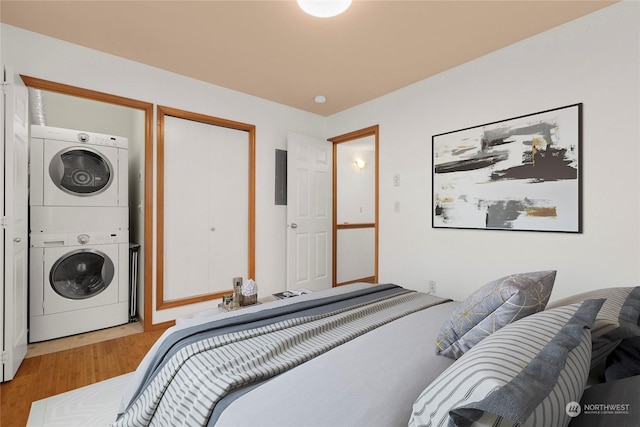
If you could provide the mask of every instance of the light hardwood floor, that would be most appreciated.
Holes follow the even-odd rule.
[[[29,344],[27,350],[27,358],[69,349],[130,335],[143,332],[143,326],[140,322],[136,322],[96,331],[76,335],[47,341]]]
[[[64,341],[52,342],[47,346],[37,344],[29,347],[27,357],[22,364],[13,380],[0,385],[0,427],[25,427],[32,402],[61,393],[133,371],[146,353],[164,331],[139,332],[119,331],[128,335],[115,338],[111,334],[118,334],[117,330],[106,330],[98,332],[69,338]],[[87,344],[87,342],[103,339],[107,340]]]

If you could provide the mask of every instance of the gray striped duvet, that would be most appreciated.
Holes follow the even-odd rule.
[[[230,393],[256,383],[274,377],[356,338],[385,325],[447,301],[416,292],[409,292],[399,287],[379,285],[371,288],[373,292],[366,298],[358,293],[358,298],[348,297],[351,302],[346,306],[335,309],[336,300],[332,299],[326,305],[331,311],[316,314],[297,316],[286,315],[284,321],[277,315],[272,318],[278,321],[270,322],[262,315],[254,327],[226,332],[207,337],[197,332],[198,340],[191,339],[194,333],[186,333],[186,344],[171,343],[164,352],[171,357],[159,357],[149,369],[150,374],[127,409],[113,425],[120,426],[164,425],[169,426],[185,425],[192,426],[207,425],[216,405]],[[313,303],[312,313],[318,312],[318,304]],[[231,329],[237,329],[236,321]]]

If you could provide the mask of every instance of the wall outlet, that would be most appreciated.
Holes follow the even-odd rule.
[[[429,280],[428,284],[429,288],[429,292],[428,293],[432,295],[436,293],[436,281],[432,280]]]

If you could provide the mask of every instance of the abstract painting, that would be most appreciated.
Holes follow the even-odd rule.
[[[486,229],[534,231],[581,232],[581,182],[580,163],[582,103],[567,106],[432,136],[433,154],[433,187],[432,228]]]

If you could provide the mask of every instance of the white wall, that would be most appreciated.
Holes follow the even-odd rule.
[[[319,138],[325,138],[325,119],[319,116],[141,64],[47,37],[11,26],[2,23],[1,32],[2,65],[12,65],[17,73],[157,104],[255,125],[257,130],[256,139],[256,279],[261,294],[265,295],[285,290],[286,228],[286,206],[275,206],[274,198],[275,149],[286,149],[286,134],[291,131]],[[195,310],[191,307],[157,311],[152,318],[154,323],[166,321]],[[194,306],[196,310],[217,304],[218,300]]]
[[[375,137],[367,137],[368,144],[359,140],[337,144],[337,156],[335,160],[337,168],[337,181],[338,185],[336,198],[337,208],[337,224],[348,223],[373,223],[375,219]],[[366,165],[361,171],[355,164],[356,159],[364,160]]]
[[[439,295],[460,299],[488,281],[512,273],[550,269],[558,269],[553,298],[600,287],[640,285],[640,174],[640,118],[640,2],[622,2],[367,103],[329,117],[327,121],[328,135],[337,135],[376,124],[380,124],[380,235],[379,277],[381,282],[390,282],[426,291],[428,280],[436,280]],[[503,231],[431,229],[431,136],[437,134],[572,104],[583,102],[583,234]],[[392,185],[395,173],[401,176],[399,188]],[[401,201],[400,213],[393,211],[394,201]]]
[[[371,223],[375,222],[375,137],[370,136],[338,144],[335,162],[337,169],[336,173],[337,185],[336,203],[338,224],[343,224]],[[342,283],[375,276],[375,231],[372,227],[363,229],[338,229],[336,237],[336,283]],[[355,160],[362,160],[366,162],[364,169],[360,169],[355,165]]]

